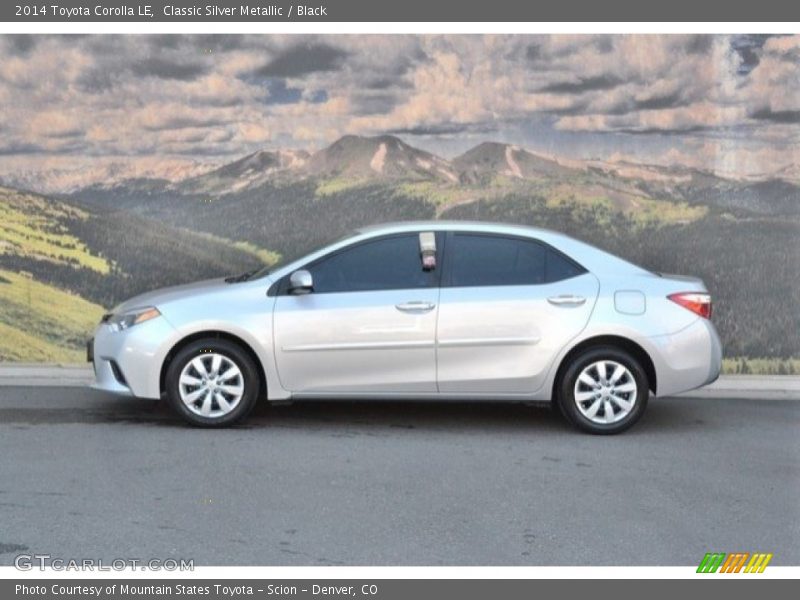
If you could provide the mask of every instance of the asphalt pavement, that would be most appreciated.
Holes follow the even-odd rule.
[[[158,402],[120,398],[79,387],[32,387],[0,386],[0,564],[11,564],[17,554],[44,554],[63,559],[194,559],[195,565],[696,565],[706,552],[772,552],[772,565],[800,565],[800,401],[737,398],[672,398],[651,400],[647,413],[635,428],[614,438],[577,434],[549,409],[507,404],[318,402],[279,407],[260,406],[244,425],[228,430],[197,430],[184,425]]]

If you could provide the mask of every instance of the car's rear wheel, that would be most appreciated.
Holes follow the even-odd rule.
[[[574,358],[564,371],[558,386],[557,402],[562,413],[570,422],[581,430],[596,434],[613,434],[622,432],[636,423],[645,411],[649,394],[649,388],[646,373],[636,358],[626,351],[613,347],[596,347],[587,350]]]
[[[210,338],[195,341],[182,348],[171,361],[167,370],[165,381],[167,399],[172,408],[183,418],[192,425],[208,427],[229,426],[239,421],[251,411],[260,393],[260,384],[257,369],[251,357],[238,345],[223,339]]]

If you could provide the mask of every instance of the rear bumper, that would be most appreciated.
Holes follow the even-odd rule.
[[[658,396],[664,396],[689,391],[711,383],[719,377],[722,364],[722,345],[716,329],[711,321],[701,318],[679,332],[669,335],[651,337],[650,341],[655,347],[656,351],[652,356],[656,368]]]

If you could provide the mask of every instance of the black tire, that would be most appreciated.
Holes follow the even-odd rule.
[[[250,413],[261,394],[259,373],[253,360],[248,353],[235,343],[227,340],[215,338],[207,338],[191,342],[179,351],[171,361],[168,367],[165,378],[165,388],[167,401],[173,410],[186,421],[192,425],[200,427],[223,427],[232,425],[240,421]],[[229,413],[215,417],[207,417],[194,412],[182,401],[179,388],[181,373],[188,363],[210,353],[215,353],[221,355],[234,363],[241,373],[241,378],[244,389],[240,400]]]
[[[571,424],[585,432],[601,435],[609,435],[623,432],[635,424],[645,412],[649,395],[649,388],[647,376],[641,364],[629,353],[619,348],[611,346],[589,348],[572,359],[564,370],[556,387],[557,393],[556,401],[560,411]],[[635,400],[629,413],[618,421],[611,423],[598,423],[589,419],[579,409],[575,397],[575,388],[577,379],[585,368],[599,361],[613,361],[622,365],[628,369],[636,384]]]

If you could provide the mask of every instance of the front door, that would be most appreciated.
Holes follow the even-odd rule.
[[[419,233],[404,233],[360,242],[337,251],[304,267],[313,275],[312,293],[293,295],[287,292],[278,296],[273,315],[273,327],[277,367],[282,386],[295,393],[324,394],[411,392],[436,392],[435,333],[439,299],[438,276],[434,262],[423,264]]]

